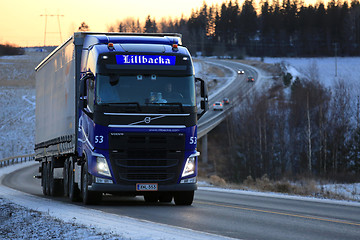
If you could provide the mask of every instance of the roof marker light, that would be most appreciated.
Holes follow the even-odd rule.
[[[110,42],[108,44],[108,49],[110,50],[114,50],[114,44]]]
[[[174,44],[176,43],[172,44],[172,50],[174,51],[178,51],[178,44]]]

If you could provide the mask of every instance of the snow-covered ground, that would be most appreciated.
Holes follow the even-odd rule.
[[[13,156],[32,153],[34,148],[35,110],[35,89],[31,88],[17,87],[0,87],[0,104],[1,108],[0,115],[0,159]]]
[[[325,87],[332,88],[335,86],[336,82],[340,80],[344,80],[347,85],[352,91],[352,95],[356,97],[360,94],[360,67],[360,57],[344,57],[310,58],[268,58],[264,58],[264,63],[271,63],[269,64],[282,63],[286,65],[288,70],[294,77],[298,76],[301,77],[305,76],[306,77],[313,72],[318,75],[319,79],[318,79]],[[261,59],[252,58],[250,59],[257,60]]]

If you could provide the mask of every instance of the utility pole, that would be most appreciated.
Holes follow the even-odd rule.
[[[59,32],[60,38],[60,43],[62,43],[62,39],[60,23],[60,17],[64,17],[64,15],[60,15],[59,13],[57,14],[47,14],[45,9],[45,14],[42,14],[39,16],[44,17],[45,17],[45,23],[44,40],[44,47],[46,44],[46,36],[47,34],[51,34],[53,33],[58,34]],[[58,32],[48,32],[47,29],[47,18],[50,17],[57,17],[58,27]]]

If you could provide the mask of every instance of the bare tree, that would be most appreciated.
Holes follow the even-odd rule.
[[[309,101],[309,93],[307,93],[306,108],[306,119],[307,123],[305,133],[306,131],[307,147],[307,156],[308,160],[307,169],[310,174],[312,170],[312,144],[311,133],[312,135],[311,128],[310,110]]]
[[[351,109],[351,105],[349,89],[346,83],[343,79],[339,79],[334,86],[334,90],[330,107],[331,115],[330,113],[329,123],[330,125],[329,132],[331,139],[331,150],[330,148],[331,156],[331,167],[334,173],[335,173],[344,169],[339,169],[339,164],[343,167],[343,161],[345,160],[342,156],[341,152],[344,148],[346,143],[347,138],[350,133],[350,121],[352,113]]]

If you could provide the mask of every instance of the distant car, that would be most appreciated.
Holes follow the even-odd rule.
[[[230,103],[230,102],[229,98],[224,98],[223,101],[224,104],[226,105]]]
[[[254,77],[249,76],[247,81],[250,82],[254,82]]]
[[[239,69],[238,72],[238,74],[244,74],[246,72],[242,69]]]
[[[214,110],[215,111],[217,110],[222,111],[223,110],[223,106],[222,102],[216,102],[213,104]]]

